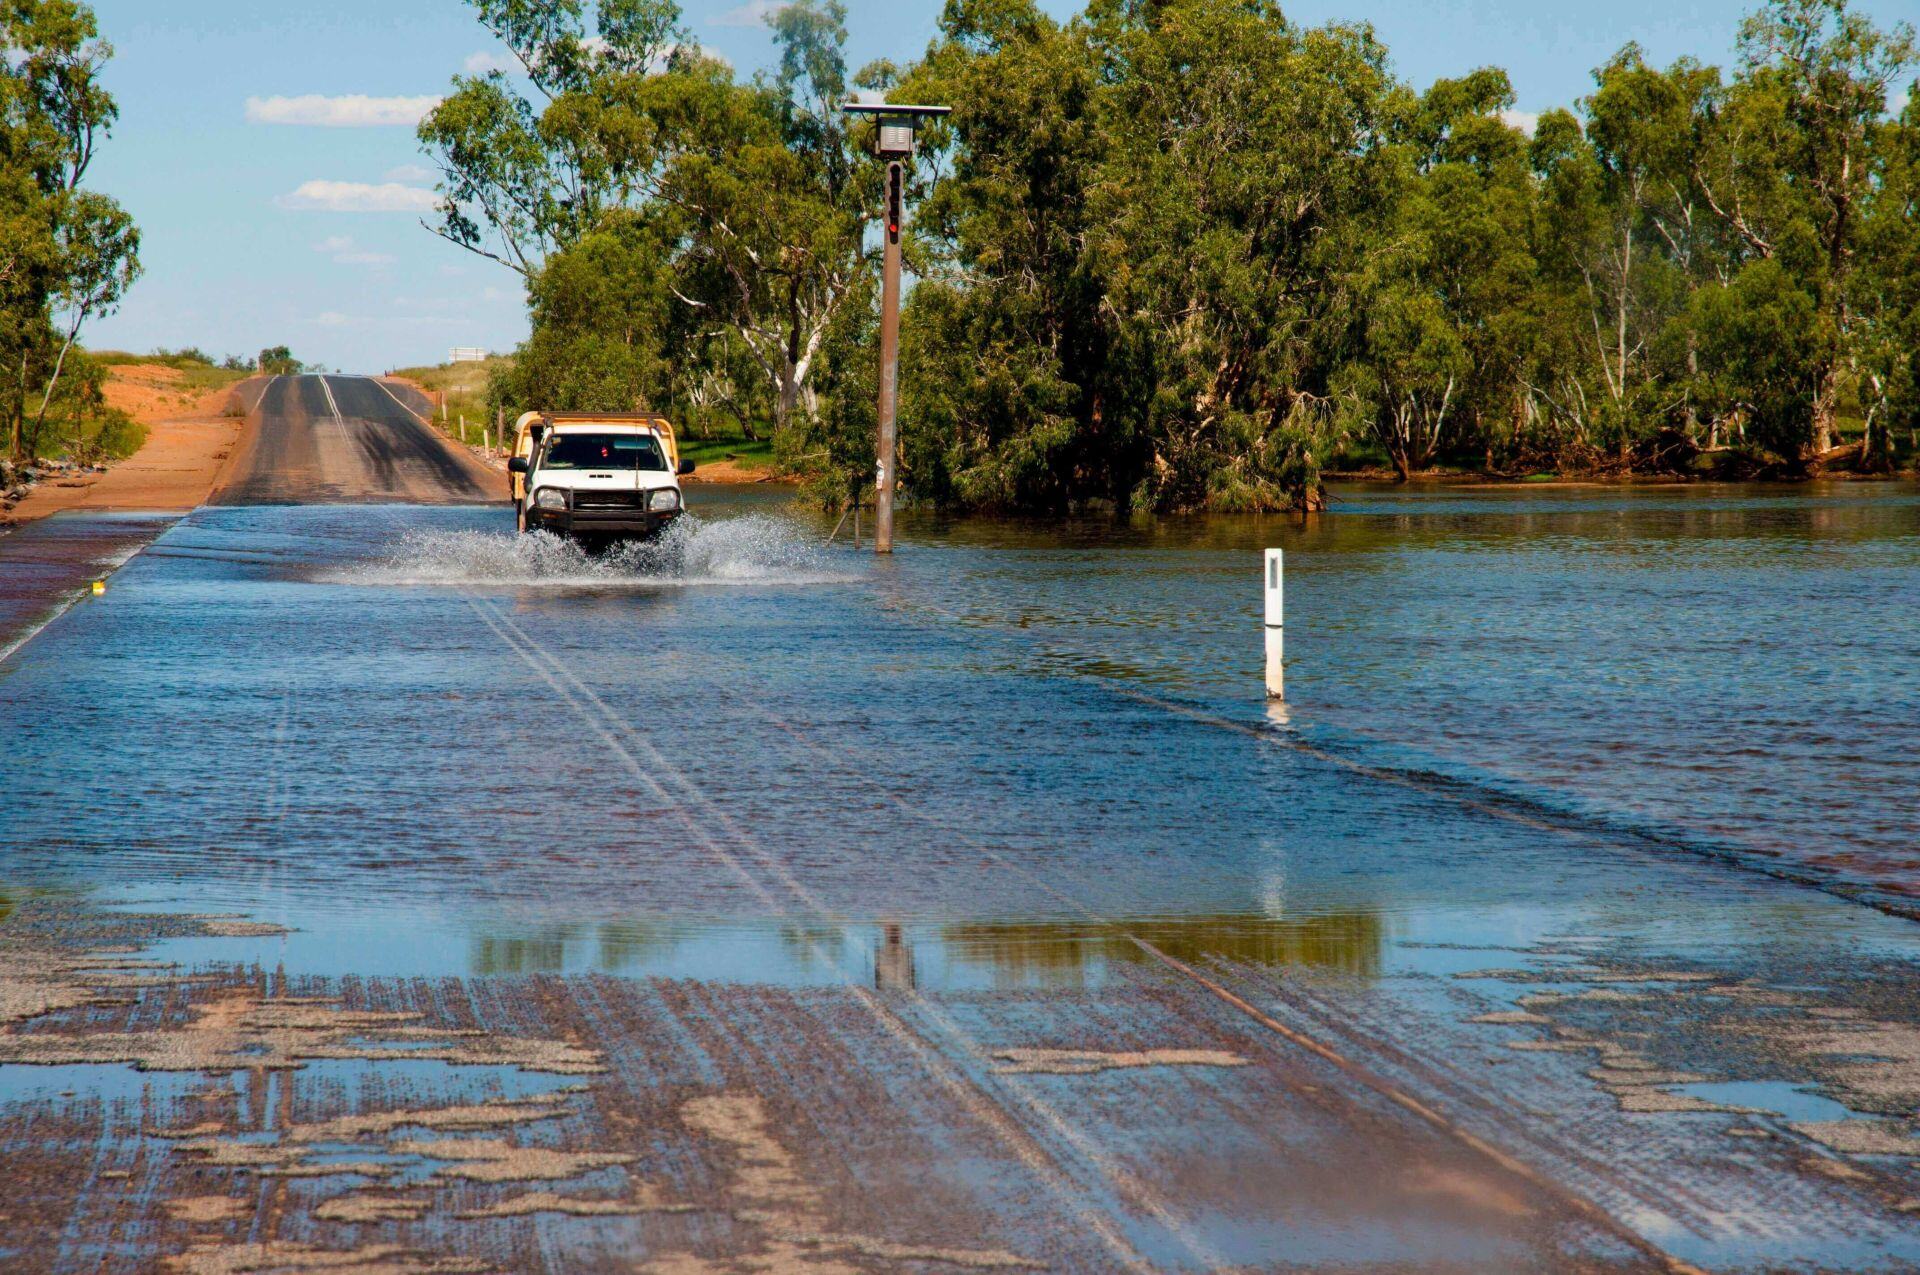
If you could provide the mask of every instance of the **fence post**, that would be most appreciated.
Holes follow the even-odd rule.
[[[1265,643],[1265,680],[1267,695],[1270,700],[1284,700],[1283,575],[1283,550],[1269,547],[1265,552],[1265,600],[1264,621]]]

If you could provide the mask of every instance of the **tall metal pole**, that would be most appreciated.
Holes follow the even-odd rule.
[[[901,260],[900,236],[903,199],[903,167],[897,160],[887,164],[886,212],[881,325],[881,363],[879,389],[874,552],[884,554],[893,552],[893,502],[896,473],[897,449],[896,425]]]

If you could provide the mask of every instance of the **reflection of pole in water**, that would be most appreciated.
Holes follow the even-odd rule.
[[[913,990],[916,986],[916,978],[911,944],[904,938],[902,925],[895,923],[885,923],[883,927],[882,943],[876,953],[874,971],[875,987],[880,990]]]

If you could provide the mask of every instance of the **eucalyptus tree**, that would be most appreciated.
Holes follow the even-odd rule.
[[[600,226],[563,251],[553,254],[528,286],[530,335],[510,367],[500,372],[492,393],[501,405],[538,405],[578,410],[626,412],[640,405],[658,404],[671,390],[672,248],[679,229],[672,218],[640,212],[608,212]]]
[[[1638,424],[1647,424],[1678,405],[1669,386],[1654,384],[1649,349],[1673,317],[1684,310],[1700,244],[1698,203],[1689,178],[1694,118],[1714,78],[1684,60],[1665,73],[1647,65],[1637,44],[1629,44],[1593,74],[1597,89],[1582,102],[1597,181],[1589,239],[1574,244],[1593,331],[1594,364],[1613,410],[1619,453],[1624,458]]]
[[[685,42],[674,0],[596,0],[590,11],[584,0],[468,0],[482,26],[510,51],[519,73],[496,70],[454,78],[452,90],[422,122],[417,135],[442,172],[441,198],[431,230],[456,245],[501,263],[531,279],[549,253],[569,246],[595,227],[602,214],[641,195],[654,173],[638,147],[611,152],[599,103],[634,79],[674,62]]]
[[[1291,23],[1272,0],[1093,0],[1078,17],[1054,19],[1034,0],[948,0],[924,58],[848,75],[840,0],[799,0],[771,12],[775,64],[746,82],[690,44],[671,0],[469,0],[518,61],[518,71],[462,78],[420,132],[445,173],[435,231],[525,277],[535,329],[503,394],[614,405],[647,402],[773,424],[777,453],[838,501],[857,496],[870,471],[874,305],[870,236],[880,184],[865,124],[849,127],[837,108],[853,87],[954,104],[912,165],[901,415],[904,478],[914,495],[963,507],[1056,512],[1087,506],[1242,509],[1314,504],[1322,458],[1357,437],[1404,475],[1436,459],[1614,469],[1676,462],[1733,439],[1798,463],[1826,451],[1843,402],[1858,400],[1876,458],[1920,407],[1915,113],[1885,118],[1886,94],[1916,60],[1910,31],[1877,29],[1836,0],[1771,0],[1747,22],[1732,75],[1687,58],[1658,70],[1631,44],[1601,66],[1576,109],[1543,112],[1529,138],[1505,121],[1515,102],[1505,73],[1485,67],[1416,91],[1394,80],[1369,28]]]
[[[1714,161],[1701,169],[1700,183],[1717,214],[1734,230],[1752,259],[1776,261],[1814,298],[1818,340],[1808,354],[1807,372],[1813,382],[1807,451],[1816,457],[1832,447],[1846,372],[1856,360],[1856,325],[1852,293],[1866,208],[1876,196],[1872,144],[1884,116],[1889,90],[1917,65],[1914,31],[1907,23],[1883,30],[1839,0],[1771,0],[1741,24],[1738,73],[1724,96]]]
[[[1105,276],[1133,391],[1109,410],[1135,412],[1152,452],[1139,494],[1154,507],[1259,508],[1317,500],[1319,439],[1331,388],[1328,379],[1354,300],[1360,265],[1348,227],[1367,224],[1394,193],[1395,163],[1386,141],[1386,52],[1364,27],[1297,28],[1264,0],[1175,0],[1154,6],[1109,0],[1090,9],[1093,33],[1110,81],[1112,150],[1098,188],[1098,250],[1111,265]]]
[[[836,108],[846,89],[844,7],[836,0],[805,0],[777,9],[769,19],[782,58],[779,73],[736,84],[731,68],[689,44],[672,0],[601,0],[589,10],[583,0],[471,0],[483,24],[513,51],[521,72],[464,77],[420,127],[420,138],[444,173],[436,234],[519,271],[537,294],[541,272],[624,216],[677,228],[646,248],[673,264],[655,327],[689,341],[693,349],[742,352],[760,377],[777,429],[797,411],[818,411],[810,380],[826,332],[863,268],[862,236],[871,209],[851,192],[864,161],[853,152]],[[615,234],[595,245],[601,256],[627,240]]]
[[[1107,356],[1113,320],[1089,249],[1094,221],[1090,198],[1108,145],[1098,112],[1099,66],[1083,25],[1061,26],[1029,0],[977,0],[948,5],[941,19],[941,38],[900,88],[910,98],[954,104],[947,126],[931,129],[933,163],[946,163],[940,181],[921,191],[906,247],[909,264],[920,277],[909,298],[903,325],[902,437],[905,475],[912,491],[940,500],[981,508],[1062,510],[1093,497],[1124,504],[1144,458],[1123,412],[1110,412]]]
[[[1883,468],[1891,463],[1895,428],[1905,426],[1909,450],[1920,451],[1920,103],[1919,84],[1907,84],[1908,100],[1900,117],[1876,124],[1872,148],[1875,172],[1862,213],[1860,266],[1850,281],[1849,313],[1852,322],[1853,364],[1863,421],[1863,459],[1869,467]]]
[[[91,319],[112,311],[138,276],[138,232],[130,215],[110,198],[99,193],[77,189],[60,192],[53,205],[51,256],[53,285],[48,301],[49,317],[55,321],[58,346],[31,425],[27,427],[25,446],[28,451],[36,450],[48,411],[81,331]]]
[[[117,105],[101,84],[101,73],[112,53],[90,8],[77,0],[13,0],[0,15],[0,223],[0,385],[13,453],[35,450],[50,406],[58,399],[71,352],[87,322],[113,310],[138,274],[139,235],[129,216],[113,200],[83,185],[100,145],[117,119]]]
[[[1504,418],[1512,418],[1521,377],[1520,358],[1533,337],[1527,303],[1538,271],[1529,249],[1533,196],[1524,136],[1499,116],[1514,103],[1506,74],[1487,68],[1457,80],[1442,79],[1417,98],[1401,89],[1389,95],[1394,184],[1375,212],[1354,221],[1358,274],[1348,344],[1334,382],[1403,480],[1429,462],[1444,443],[1473,441],[1490,450]]]
[[[715,91],[687,102],[679,121],[686,135],[666,168],[656,196],[686,216],[685,287],[678,298],[729,331],[762,375],[772,394],[776,431],[799,413],[813,420],[821,407],[812,382],[823,344],[844,304],[858,293],[870,265],[864,243],[866,228],[877,214],[875,160],[855,145],[838,110],[847,93],[845,6],[838,0],[799,0],[768,18],[781,59],[779,72],[747,86],[714,85]]]

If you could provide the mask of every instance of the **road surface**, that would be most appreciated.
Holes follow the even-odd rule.
[[[369,379],[275,380],[220,492],[0,663],[8,804],[0,830],[0,1092],[0,1268],[27,1271],[1075,1271],[1895,1269],[1920,1260],[1908,1134],[1884,1122],[1914,1089],[1909,922],[1769,876],[1301,742],[1285,726],[1097,669],[1062,671],[1013,627],[977,624],[966,608],[1011,587],[1020,557],[929,548],[878,567],[713,492],[707,520],[655,554],[607,565],[512,534],[493,479]],[[1822,1072],[1836,1041],[1888,1062]]]
[[[463,448],[455,447],[426,420],[431,405],[419,392],[399,382],[358,376],[308,375],[275,377],[248,391],[258,396],[251,413],[255,419],[209,502],[218,505],[257,505],[352,501],[393,501],[428,504],[476,502],[500,498],[505,481]]]

